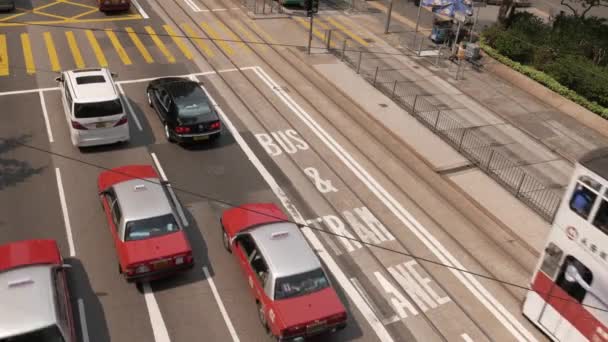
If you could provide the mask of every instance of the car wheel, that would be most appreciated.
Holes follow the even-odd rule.
[[[147,100],[150,107],[153,107],[151,95],[151,93],[149,89],[146,93],[147,93]]]
[[[171,136],[169,128],[167,123],[164,124],[164,128],[166,139],[170,142],[174,142],[174,140]]]
[[[226,231],[225,231],[223,227],[222,228],[222,237],[224,246],[226,250],[230,253],[231,253],[230,240],[228,235]]]
[[[260,321],[262,325],[268,334],[270,331],[264,314],[263,308],[260,302],[257,302],[258,314]]]

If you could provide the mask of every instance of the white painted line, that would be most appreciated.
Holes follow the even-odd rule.
[[[46,107],[44,95],[42,90],[40,90],[39,93],[40,100],[44,118],[46,128],[50,144],[51,143],[55,142],[54,141],[52,132],[49,120],[47,109]]]
[[[68,244],[69,248],[70,256],[73,257],[76,255],[75,248],[73,241],[71,226],[66,202],[64,190],[61,177],[60,169],[56,167],[56,177],[60,199],[60,203],[64,220],[65,225]]]
[[[84,302],[82,298],[78,298],[77,302],[78,304],[79,315],[80,323],[82,334],[82,341],[85,342],[89,342],[89,336],[87,323],[85,313]]]
[[[226,11],[229,9],[223,8],[219,8],[217,9],[213,9],[210,11],[215,12],[222,11]]]
[[[155,298],[154,294],[148,282],[142,284],[146,306],[148,310],[151,325],[153,330],[153,334],[155,342],[169,342],[171,341],[164,321],[157,302]]]
[[[230,319],[217,289],[213,280],[206,266],[203,266],[202,269],[204,273],[206,280],[208,280],[210,286],[216,301],[227,326],[233,341],[238,342],[240,341],[235,329]]]
[[[310,228],[305,227],[301,230],[310,243],[312,248],[316,250],[319,256],[333,275],[342,288],[373,329],[381,341],[391,342],[393,339],[379,319],[354,287],[347,277],[337,264],[330,254],[326,251],[323,245]],[[301,224],[306,224],[306,221],[273,177],[268,171],[245,141],[223,110],[204,87],[202,86],[203,89],[230,132],[243,151],[254,166],[295,221]]]
[[[1,91],[0,96],[13,95],[17,95],[24,94],[33,93],[41,91],[50,91],[54,90],[57,91],[61,89],[58,87],[50,87],[48,88],[37,88],[33,89],[21,90],[2,92]]]
[[[143,131],[142,125],[141,124],[134,111],[132,106],[121,85],[117,84],[122,99],[123,101],[126,105],[130,115],[133,119],[135,121],[136,125],[140,132]]]
[[[141,16],[145,19],[149,19],[149,16],[147,14],[140,5],[137,0],[132,0],[133,3],[136,8],[139,12]]]
[[[254,71],[281,100],[293,111],[295,115],[309,127],[317,136],[360,180],[420,241],[444,264],[467,271],[465,267],[423,226],[390,194],[331,136],[305,111],[261,68],[257,67]],[[496,318],[518,341],[536,341],[535,337],[495,298],[485,288],[472,274],[451,268],[449,269],[461,282]]]
[[[354,287],[359,293],[365,301],[375,314],[376,316],[381,317],[383,316],[378,312],[378,311],[376,307],[371,300],[367,294],[367,293],[356,277],[351,277],[350,280]]]
[[[466,342],[474,342],[472,338],[466,333],[462,333],[464,334],[461,334],[462,339]]]
[[[188,227],[189,223],[186,217],[182,207],[173,190],[171,184],[167,184],[167,188],[170,195],[172,199],[176,206],[176,209],[184,227]],[[155,153],[151,151],[151,155],[157,169],[160,174],[162,181],[169,182],[164,171]]]
[[[193,11],[197,12],[201,12],[201,9],[196,4],[193,0],[184,0],[184,1]]]

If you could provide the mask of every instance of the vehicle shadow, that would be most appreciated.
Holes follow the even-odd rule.
[[[75,328],[78,341],[110,342],[111,341],[103,307],[98,297],[106,294],[94,292],[85,269],[80,260],[72,257],[64,259],[64,262],[72,266],[67,273],[67,279],[72,301],[72,311],[74,319],[76,323]],[[84,318],[84,322],[80,320]]]
[[[234,138],[227,129],[223,129],[220,137],[215,140],[210,140],[199,143],[183,144],[178,144],[183,148],[189,151],[205,151],[224,147],[232,145],[236,142]]]
[[[184,214],[188,222],[188,227],[185,227],[184,230],[191,246],[194,259],[194,265],[192,269],[173,275],[169,277],[156,280],[150,283],[155,292],[159,292],[170,289],[205,280],[206,278],[201,267],[205,266],[209,272],[209,276],[213,277],[214,271],[209,260],[207,245],[205,240],[202,235],[198,225],[194,218],[186,208],[182,206],[184,209]]]
[[[11,158],[6,158],[1,155],[27,144],[31,137],[30,135],[22,135],[12,138],[0,138],[0,190],[17,184],[24,181],[30,177],[42,173],[46,167],[33,168],[28,162]]]

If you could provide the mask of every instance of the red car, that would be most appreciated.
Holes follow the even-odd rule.
[[[148,165],[131,165],[117,168],[101,173],[98,179],[98,186],[100,198],[108,221],[109,229],[114,241],[119,261],[119,270],[128,281],[141,281],[159,278],[181,270],[192,268],[194,264],[190,245],[176,214],[176,205],[168,194],[166,186],[160,179],[154,168]]]
[[[242,268],[258,307],[258,313],[262,324],[273,336],[282,341],[291,340],[302,340],[307,337],[326,332],[334,332],[346,326],[347,312],[331,284],[318,258],[306,241],[296,224],[289,222],[287,217],[275,204],[249,204],[227,210],[223,214],[221,219],[224,247],[234,254]]]
[[[76,341],[70,297],[65,272],[71,265],[64,265],[55,240],[27,240],[0,245],[0,341],[53,341],[72,342]]]

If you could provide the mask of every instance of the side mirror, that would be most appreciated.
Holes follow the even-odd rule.
[[[63,269],[72,269],[73,266],[69,264],[63,264],[58,268]]]
[[[118,76],[118,74],[113,72],[111,72],[111,76],[115,78],[119,77]]]
[[[59,76],[55,78],[55,81],[58,82],[63,82],[63,77],[61,76]]]

